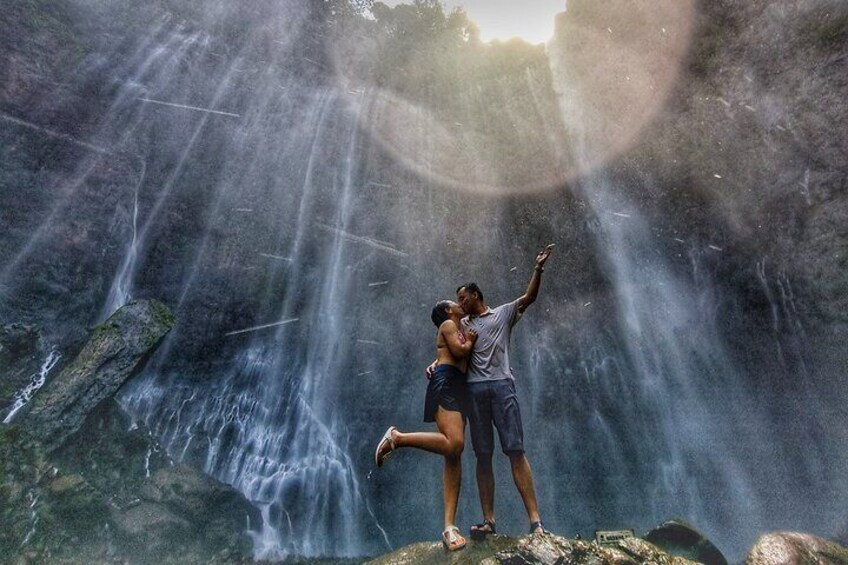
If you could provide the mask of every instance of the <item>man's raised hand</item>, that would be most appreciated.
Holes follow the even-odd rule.
[[[535,261],[537,268],[542,268],[547,260],[551,254],[555,246],[554,244],[549,244],[543,249],[538,252]]]

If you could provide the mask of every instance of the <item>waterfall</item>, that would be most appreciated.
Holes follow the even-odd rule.
[[[273,261],[261,303],[262,315],[285,322],[230,332],[248,338],[231,366],[207,376],[208,384],[201,386],[181,381],[179,374],[151,374],[131,386],[121,397],[124,408],[158,437],[168,453],[177,460],[198,461],[207,473],[237,488],[262,511],[263,523],[253,534],[257,559],[279,559],[288,556],[361,555],[390,546],[382,531],[368,507],[348,450],[344,420],[334,407],[349,355],[343,338],[352,331],[345,310],[345,297],[350,294],[350,272],[343,261],[351,245],[351,212],[358,173],[359,130],[355,107],[351,111],[334,89],[312,92],[304,126],[313,139],[268,139],[270,144],[301,144],[300,160],[305,163],[296,212],[278,226],[278,244],[263,254],[286,261]],[[180,291],[184,300],[190,299],[190,286],[197,281],[209,250],[205,236]],[[207,226],[213,226],[226,204],[237,205],[239,191],[231,188],[211,206]],[[343,127],[345,152],[330,166],[319,157],[338,143],[338,128]],[[276,296],[280,276],[287,282],[283,296]],[[316,237],[324,240],[321,253],[315,256]],[[318,216],[329,230],[315,230]],[[283,199],[292,187],[277,186]],[[242,167],[244,161],[234,158],[231,166]],[[330,195],[333,206],[319,205]],[[251,174],[249,168],[239,171],[237,177]],[[175,355],[165,343],[166,355]],[[321,182],[316,178],[321,163]]]
[[[137,270],[140,251],[144,246],[147,233],[157,220],[168,200],[175,185],[180,178],[191,153],[212,114],[211,111],[203,113],[186,145],[182,149],[178,160],[157,195],[141,226],[138,225],[139,205],[139,192],[145,180],[147,164],[143,157],[135,156],[141,164],[138,181],[134,184],[131,235],[124,257],[113,280],[108,297],[101,313],[101,320],[105,320],[118,308],[124,305],[132,296],[134,278]],[[188,52],[200,42],[201,36],[198,32],[188,33],[177,27],[168,37],[164,45],[153,50],[138,68],[133,80],[128,81],[114,104],[143,101],[148,103],[150,99],[138,96],[142,92],[160,92],[172,78],[176,66],[184,61]],[[228,88],[230,79],[238,62],[230,66],[218,84],[209,105],[215,107]],[[124,138],[125,140],[142,122],[145,112],[141,109],[136,112]],[[153,78],[147,78],[147,85],[140,89],[138,83],[154,64],[158,65]],[[158,59],[168,56],[164,64]],[[136,94],[135,101],[129,98]]]
[[[15,393],[13,402],[3,420],[3,424],[8,424],[12,422],[19,411],[29,402],[45,383],[50,372],[55,366],[61,358],[61,355],[57,352],[55,348],[51,348],[41,365],[39,372],[32,375],[29,383],[22,389]]]
[[[792,514],[779,493],[794,493],[792,484],[836,479],[821,462],[827,456],[819,431],[825,411],[808,386],[798,384],[800,394],[815,416],[775,428],[775,413],[787,416],[798,397],[782,395],[779,389],[764,397],[762,388],[730,350],[718,318],[720,295],[709,266],[721,260],[723,248],[713,243],[666,242],[645,217],[638,202],[629,195],[640,189],[650,189],[651,178],[639,178],[637,187],[628,187],[593,165],[605,160],[594,154],[589,135],[603,120],[571,84],[568,55],[562,48],[551,53],[551,69],[555,78],[563,123],[570,134],[571,150],[585,173],[573,189],[588,205],[595,250],[612,289],[609,308],[615,316],[608,324],[615,337],[600,341],[580,362],[589,396],[578,408],[584,421],[574,425],[595,445],[593,458],[579,460],[598,476],[588,479],[595,495],[576,504],[598,520],[647,529],[668,518],[679,517],[692,522],[729,555],[742,555],[758,536]],[[806,380],[804,333],[795,309],[791,284],[782,272],[769,281],[765,259],[756,265],[756,276],[769,303],[777,349],[790,380]],[[671,263],[668,249],[686,244],[690,261],[688,272]],[[804,459],[800,466],[762,465],[766,461],[797,459]],[[787,359],[785,342],[790,343],[791,353]],[[797,445],[806,446],[801,457]]]

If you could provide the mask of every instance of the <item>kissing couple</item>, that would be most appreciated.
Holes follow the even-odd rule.
[[[537,297],[545,264],[555,247],[552,243],[537,253],[531,278],[524,294],[512,301],[495,308],[486,306],[482,290],[474,282],[461,285],[456,292],[456,301],[441,300],[433,308],[431,318],[438,329],[436,337],[436,360],[426,369],[429,380],[426,395],[424,421],[436,423],[439,432],[402,432],[391,425],[378,443],[375,453],[375,465],[382,467],[391,454],[402,448],[415,448],[444,456],[444,528],[441,541],[447,551],[465,548],[466,542],[455,522],[462,474],[461,457],[464,448],[465,422],[467,418],[476,461],[476,479],[483,517],[482,522],[469,528],[471,539],[481,540],[497,532],[494,508],[494,478],[492,462],[494,450],[494,429],[498,433],[501,449],[510,461],[513,478],[528,515],[531,535],[547,533],[541,520],[536,499],[532,471],[524,450],[522,420],[509,358],[509,347],[513,327]]]

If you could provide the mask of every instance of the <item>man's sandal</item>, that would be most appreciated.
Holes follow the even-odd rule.
[[[481,524],[473,525],[470,530],[470,536],[472,540],[479,541],[485,540],[488,535],[495,535],[496,531],[495,522],[488,520],[484,520]]]
[[[534,535],[532,534],[537,534],[537,530],[542,530],[537,535],[546,535],[550,533],[543,525],[542,521],[531,522],[529,534]]]
[[[385,461],[389,458],[396,448],[394,441],[392,438],[392,432],[397,429],[393,426],[390,426],[384,434],[377,446],[375,453],[374,460],[377,467],[382,467]],[[388,451],[384,451],[386,446],[388,446]]]
[[[460,534],[460,530],[455,526],[449,526],[442,534],[442,542],[446,551],[454,551],[462,549],[466,546],[466,539]]]

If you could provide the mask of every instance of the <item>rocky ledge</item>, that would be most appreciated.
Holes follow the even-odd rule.
[[[465,549],[447,555],[439,542],[414,544],[371,561],[368,565],[424,565],[450,563],[454,565],[476,564],[489,565],[569,564],[574,565],[638,565],[645,564],[668,565],[687,565],[697,563],[681,557],[671,555],[651,543],[635,537],[624,539],[608,546],[601,546],[593,542],[565,538],[551,534],[541,536],[527,536],[523,538],[513,538],[505,536],[493,536],[482,542],[470,541]]]
[[[439,542],[417,543],[369,561],[367,565],[438,565],[449,563],[453,565],[686,565],[704,562],[690,560],[677,554],[681,548],[676,547],[668,551],[641,538],[633,537],[622,539],[608,545],[602,545],[584,540],[568,539],[552,534],[542,536],[528,536],[521,538],[494,536],[483,542],[470,541],[465,549],[447,554]],[[746,556],[745,565],[848,565],[848,549],[830,541],[808,534],[779,532],[762,536]],[[704,561],[709,562],[722,557],[710,557]]]
[[[131,302],[119,309],[105,322],[95,328],[92,336],[75,360],[58,375],[35,400],[25,420],[24,429],[49,449],[54,449],[79,430],[89,413],[101,403],[116,393],[122,385],[143,368],[146,361],[154,352],[163,338],[174,325],[175,319],[166,306],[156,300],[139,300]]]

